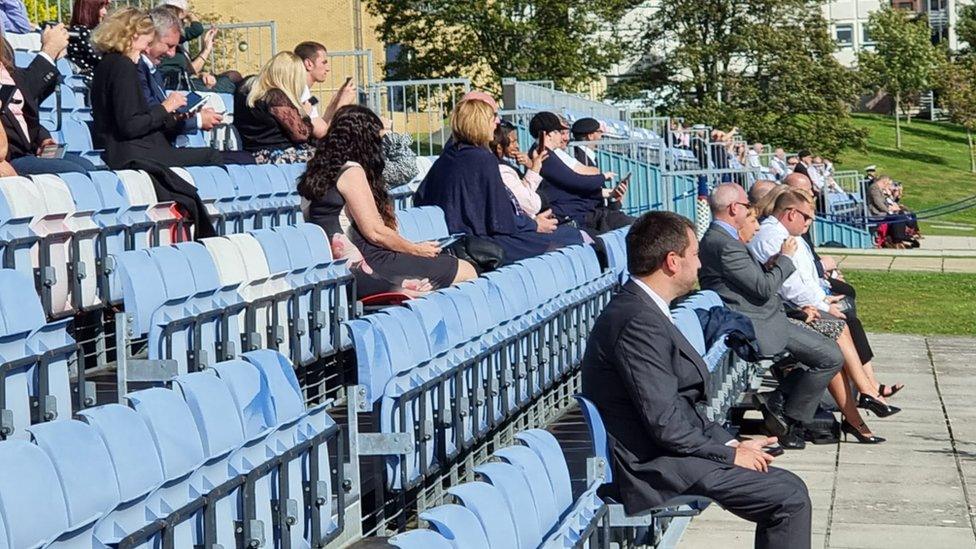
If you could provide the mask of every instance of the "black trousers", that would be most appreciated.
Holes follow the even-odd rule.
[[[755,545],[756,549],[809,549],[811,545],[811,522],[812,506],[806,485],[798,476],[786,470],[772,467],[765,473],[755,471],[735,466],[715,469],[689,488],[687,494],[710,498],[740,518],[756,523]]]
[[[852,339],[860,360],[863,363],[870,362],[874,356],[873,350],[869,342],[862,324],[857,316],[856,303],[856,292],[852,285],[837,279],[828,279],[831,287],[831,293],[835,295],[842,295],[846,296],[849,307],[845,312],[846,319]]]

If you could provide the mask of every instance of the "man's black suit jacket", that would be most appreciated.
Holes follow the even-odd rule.
[[[615,496],[623,503],[628,514],[638,513],[659,505],[685,491],[704,476],[716,469],[734,466],[734,449],[725,444],[734,438],[719,425],[708,420],[695,404],[706,404],[705,382],[709,372],[699,354],[645,292],[633,281],[629,281],[611,301],[597,321],[588,341],[582,368],[582,393],[598,407],[609,436]]]
[[[39,106],[55,89],[59,79],[56,66],[38,55],[27,68],[13,67],[10,72],[15,84],[23,96],[24,102],[22,111],[29,130],[27,136],[15,117],[5,105],[0,116],[8,142],[8,151],[7,160],[35,154],[41,142],[51,137],[47,129],[40,125],[39,116]]]

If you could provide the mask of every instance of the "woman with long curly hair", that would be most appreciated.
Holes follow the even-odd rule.
[[[395,291],[415,296],[476,277],[476,273],[471,264],[440,252],[440,247],[434,242],[410,242],[399,235],[392,204],[383,176],[385,163],[381,135],[383,125],[379,117],[369,109],[356,105],[347,105],[337,111],[324,138],[318,142],[315,154],[298,184],[306,220],[321,226],[329,237],[334,257],[347,258],[356,277],[359,296]]]

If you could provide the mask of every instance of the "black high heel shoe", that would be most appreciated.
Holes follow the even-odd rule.
[[[842,421],[841,430],[843,433],[843,437],[846,443],[848,434],[853,435],[859,443],[870,444],[878,444],[886,441],[886,438],[875,436],[867,436],[861,433],[858,429],[854,427],[845,419]],[[864,425],[862,421],[862,426]]]
[[[884,404],[873,397],[864,393],[860,394],[857,407],[860,408],[869,410],[879,417],[884,418],[895,414],[901,411],[901,409],[897,407]]]

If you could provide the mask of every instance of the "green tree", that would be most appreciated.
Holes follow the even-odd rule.
[[[392,79],[471,77],[477,85],[498,88],[501,77],[515,77],[522,80],[554,80],[559,87],[574,89],[603,75],[622,55],[622,42],[612,25],[630,8],[638,4],[641,0],[494,0],[483,2],[448,0],[366,0],[369,11],[381,19],[377,30],[383,42],[400,46],[398,54],[385,66]]]
[[[961,125],[966,129],[969,148],[972,173],[976,173],[976,149],[974,149],[973,132],[976,132],[976,56],[966,55],[946,63],[939,71],[942,76],[939,86],[940,98],[942,105],[948,112],[951,120]]]
[[[671,111],[693,122],[723,127],[739,126],[748,139],[772,143],[793,149],[808,148],[831,155],[848,146],[862,146],[865,133],[854,126],[850,116],[850,106],[856,99],[859,87],[855,74],[838,63],[833,56],[835,46],[818,2],[809,0],[671,0],[660,3],[641,25],[644,30],[637,51],[666,52],[655,60],[642,62],[643,68],[614,86],[611,94],[643,86],[666,98]]]
[[[862,50],[858,55],[859,68],[867,85],[876,90],[883,90],[893,97],[896,134],[896,148],[901,149],[900,117],[902,109],[909,110],[914,96],[932,88],[934,72],[942,57],[939,50],[931,43],[931,31],[925,16],[916,16],[904,10],[886,7],[871,14],[869,21],[869,31],[875,43],[874,51]]]

